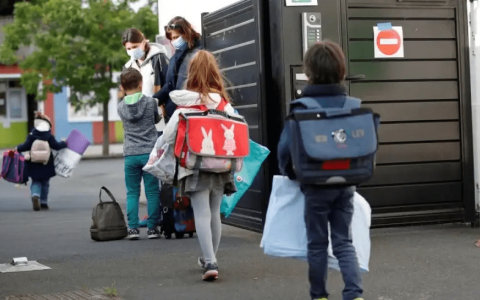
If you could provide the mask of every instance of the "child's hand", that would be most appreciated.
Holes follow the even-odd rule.
[[[125,97],[125,92],[122,86],[120,84],[119,88],[119,92],[118,90],[117,96],[119,100]]]

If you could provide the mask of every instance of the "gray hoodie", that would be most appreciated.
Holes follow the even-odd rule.
[[[150,97],[142,96],[139,101],[133,104],[126,104],[123,99],[118,106],[118,113],[123,122],[124,134],[124,156],[150,154],[155,145],[158,135],[155,126],[160,120],[160,117],[156,101]]]

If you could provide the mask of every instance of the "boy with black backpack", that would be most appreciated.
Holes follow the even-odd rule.
[[[310,292],[312,299],[326,300],[328,296],[326,285],[328,265],[329,224],[334,255],[338,260],[345,284],[342,300],[361,300],[363,291],[361,276],[355,250],[352,241],[350,228],[353,214],[353,198],[357,184],[370,179],[373,173],[377,145],[376,130],[379,118],[368,109],[360,108],[360,100],[347,96],[346,87],[342,85],[346,71],[344,55],[339,45],[331,42],[320,42],[311,47],[306,54],[304,64],[305,72],[308,79],[308,85],[303,92],[304,98],[292,102],[289,115],[278,146],[279,171],[291,179],[299,182],[305,197],[305,219],[308,241],[308,253]]]
[[[49,209],[48,204],[48,196],[50,183],[50,179],[56,175],[53,156],[50,149],[59,150],[67,147],[66,143],[62,141],[58,142],[51,132],[52,125],[50,120],[47,116],[40,112],[36,112],[34,120],[34,128],[28,136],[25,142],[16,148],[18,152],[24,152],[31,151],[27,159],[29,160],[26,165],[27,172],[32,180],[31,189],[33,208],[36,211]]]

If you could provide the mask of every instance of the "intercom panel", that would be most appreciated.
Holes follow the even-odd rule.
[[[302,12],[302,26],[303,54],[305,54],[310,47],[317,42],[321,41],[322,39],[321,13],[311,12]]]
[[[303,91],[304,89],[307,85],[307,78],[305,74],[303,72],[303,67],[301,66],[291,66],[291,74],[292,98],[291,96],[292,101],[303,97]]]

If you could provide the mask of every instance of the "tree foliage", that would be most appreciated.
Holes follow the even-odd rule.
[[[112,77],[112,71],[121,69],[122,65],[129,59],[121,42],[121,37],[124,30],[131,27],[139,28],[150,40],[154,40],[155,36],[158,31],[158,20],[149,7],[141,8],[136,14],[129,6],[129,1],[91,0],[41,0],[30,2],[16,2],[14,13],[14,21],[4,27],[5,38],[0,48],[0,62],[7,64],[13,64],[18,63],[24,72],[21,80],[28,93],[35,94],[39,100],[45,99],[48,92],[59,92],[65,86],[69,86],[71,90],[70,102],[75,106],[84,105],[80,99],[89,99],[88,105],[93,105],[97,103],[108,103],[110,96],[110,89],[116,87]],[[24,59],[17,57],[16,51],[20,46],[34,46],[34,52]],[[44,85],[39,91],[38,87],[41,81]]]

